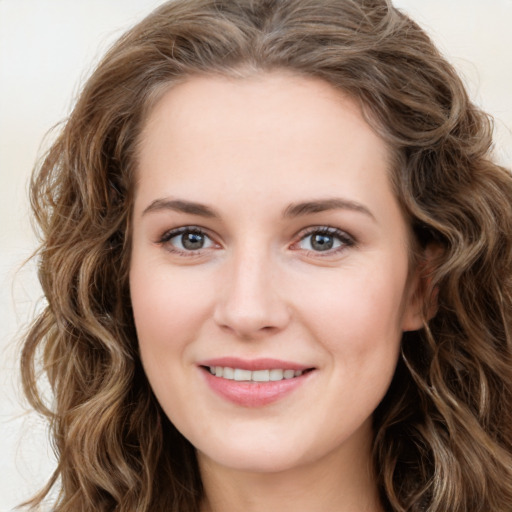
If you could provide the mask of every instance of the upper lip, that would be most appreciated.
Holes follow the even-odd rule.
[[[287,361],[271,358],[243,359],[235,357],[222,357],[218,358],[205,360],[198,363],[199,366],[210,367],[218,366],[223,367],[236,368],[253,371],[270,369],[297,370],[305,370],[310,369],[313,367],[290,361]]]

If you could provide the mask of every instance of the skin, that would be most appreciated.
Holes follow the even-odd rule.
[[[143,366],[156,396],[169,418],[196,448],[206,495],[204,510],[275,511],[285,504],[297,511],[381,511],[371,466],[372,414],[388,389],[397,361],[402,332],[421,328],[421,303],[418,270],[409,266],[410,233],[389,181],[389,148],[364,120],[356,103],[320,80],[275,72],[239,79],[211,76],[195,77],[168,90],[150,113],[142,133],[133,217],[133,243],[130,278],[131,295]],[[296,389],[276,401],[260,407],[244,407],[220,396],[206,384],[205,370],[198,365],[207,359],[230,356],[248,360],[263,357],[292,361],[313,369]],[[189,226],[204,233],[202,249],[190,250],[183,245],[182,232],[172,231]],[[333,246],[325,251],[312,243],[319,237]],[[209,209],[183,208],[184,202],[204,205]],[[294,205],[313,202],[317,210]]]

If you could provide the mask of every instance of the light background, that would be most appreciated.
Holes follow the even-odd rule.
[[[48,146],[51,136],[45,138],[46,132],[69,113],[79,86],[109,45],[126,29],[162,2],[158,0],[0,0],[0,512],[8,511],[42,485],[54,466],[43,422],[23,405],[17,372],[19,330],[26,325],[37,309],[40,295],[33,262],[19,268],[35,247],[35,239],[31,231],[27,197],[27,181],[37,155]],[[472,98],[496,117],[496,154],[499,161],[509,168],[512,164],[512,0],[398,0],[394,3],[413,16],[433,37],[443,52],[464,76]]]

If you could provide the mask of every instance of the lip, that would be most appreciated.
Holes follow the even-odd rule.
[[[306,366],[298,363],[270,358],[261,358],[249,360],[233,357],[224,357],[220,358],[210,359],[198,363],[199,366],[218,366],[243,369],[253,371],[268,369],[298,370],[302,371],[313,368],[310,366]]]
[[[259,382],[236,381],[217,377],[211,374],[205,367],[218,366],[237,368],[253,371],[268,369],[274,369],[312,370],[312,366],[307,366],[288,361],[284,361],[275,359],[263,358],[252,360],[246,360],[230,357],[207,360],[200,362],[198,366],[209,388],[216,394],[225,400],[242,407],[252,408],[263,407],[283,399],[306,383],[314,372],[310,370],[298,377],[277,381]]]

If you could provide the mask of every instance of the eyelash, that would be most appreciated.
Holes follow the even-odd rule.
[[[196,256],[209,247],[206,248],[202,247],[196,250],[181,249],[174,246],[170,243],[173,238],[176,238],[185,234],[193,234],[202,236],[211,241],[212,245],[216,244],[203,228],[196,226],[184,226],[179,228],[168,231],[163,234],[159,240],[158,243],[165,246],[168,251],[187,257]]]
[[[309,237],[313,235],[318,235],[337,239],[341,244],[337,247],[322,251],[306,249],[306,253],[309,255],[313,255],[317,257],[326,257],[335,255],[347,249],[356,245],[356,240],[349,234],[337,228],[326,226],[316,226],[305,229],[307,230],[301,232],[299,240],[292,245],[292,249],[296,250],[300,250],[299,245]]]
[[[212,238],[207,233],[205,229],[197,226],[185,226],[168,231],[163,234],[157,242],[164,246],[169,251],[187,257],[192,257],[201,254],[201,251],[207,250],[216,244]],[[304,249],[308,255],[313,255],[317,257],[322,257],[331,256],[356,245],[356,240],[349,234],[337,228],[326,226],[313,226],[301,232],[297,241],[290,245],[291,250],[301,250],[300,244],[313,235],[318,235],[337,239],[340,244],[338,247],[328,249],[324,251],[309,249]],[[192,234],[199,235],[210,241],[211,246],[199,248],[195,250],[191,249],[189,250],[176,247],[170,243],[172,239],[185,234]]]

